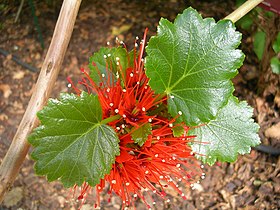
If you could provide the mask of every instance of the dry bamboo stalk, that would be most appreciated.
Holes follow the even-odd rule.
[[[234,23],[236,22],[244,16],[264,0],[248,0],[237,9],[223,19],[228,19],[232,21]]]
[[[14,181],[25,158],[30,146],[26,139],[34,127],[38,126],[38,121],[36,114],[44,105],[48,99],[53,88],[63,61],[65,53],[71,37],[77,15],[82,0],[64,0],[54,32],[51,43],[44,61],[33,93],[25,113],[18,128],[10,147],[0,166],[0,203],[2,202],[5,192],[10,188]]]

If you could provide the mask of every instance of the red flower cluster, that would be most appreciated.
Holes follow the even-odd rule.
[[[120,140],[120,154],[113,165],[110,173],[95,187],[98,199],[96,207],[100,205],[99,195],[105,187],[106,182],[109,183],[109,195],[113,192],[119,196],[123,202],[123,209],[129,206],[134,206],[134,201],[138,197],[150,208],[154,203],[151,193],[156,194],[169,202],[166,198],[165,188],[170,187],[174,188],[185,200],[186,198],[180,187],[180,182],[186,185],[190,185],[196,176],[204,176],[200,166],[195,160],[190,147],[188,143],[193,140],[194,136],[187,136],[189,127],[181,123],[176,123],[176,118],[183,113],[179,112],[177,117],[173,118],[167,113],[166,95],[155,94],[148,84],[149,80],[145,74],[143,55],[147,29],[140,44],[140,49],[138,55],[135,47],[134,62],[134,66],[123,70],[120,65],[119,58],[116,58],[116,62],[119,68],[115,76],[110,68],[106,73],[112,75],[106,77],[100,73],[100,83],[96,84],[84,70],[85,78],[80,83],[86,86],[89,92],[92,92],[98,95],[102,107],[103,115],[103,120],[115,116],[114,120],[108,123],[117,133]],[[86,182],[81,188],[81,192],[78,199],[84,199],[91,188]],[[133,137],[133,133],[140,129],[140,139],[146,138],[142,141],[136,143]],[[173,130],[175,127],[181,127],[182,135],[178,137],[174,137]],[[147,203],[147,196],[152,202]],[[77,93],[81,92],[75,87],[74,87]],[[105,54],[104,59],[109,56]],[[142,131],[146,133],[141,136]]]

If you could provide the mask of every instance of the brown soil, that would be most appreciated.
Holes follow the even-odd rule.
[[[87,65],[88,57],[109,41],[113,43],[116,36],[125,41],[127,46],[133,46],[133,42],[136,36],[141,37],[145,28],[149,27],[149,36],[155,34],[158,21],[161,16],[173,21],[177,13],[181,12],[190,5],[198,10],[205,17],[213,17],[217,20],[221,19],[236,8],[231,1],[214,0],[205,2],[190,1],[194,3],[173,0],[167,1],[149,1],[105,0],[103,1],[84,1],[81,7],[70,43],[52,97],[57,97],[60,92],[68,92],[66,77],[70,76],[76,81],[80,76],[79,68]],[[197,185],[194,190],[186,189],[187,200],[184,200],[173,191],[168,191],[169,203],[158,200],[155,209],[184,209],[188,210],[197,209],[280,209],[280,158],[253,149],[251,153],[240,157],[235,163],[224,163],[215,165],[211,167],[205,165],[206,178]],[[254,118],[260,124],[261,128],[259,133],[263,144],[279,148],[280,132],[279,110],[280,106],[280,80],[278,75],[272,74],[270,68],[263,69],[265,65],[259,63],[252,50],[252,31],[256,30],[258,24],[271,30],[278,30],[268,27],[275,24],[264,18],[263,23],[254,23],[253,28],[250,32],[242,31],[244,35],[241,47],[247,57],[239,75],[233,80],[236,88],[235,95],[244,100],[254,107]],[[48,5],[43,1],[36,1],[36,10],[43,36],[46,49],[42,49],[38,40],[38,33],[32,19],[31,10],[26,0],[18,22],[14,23],[15,15],[19,6],[18,1],[12,1],[4,9],[0,9],[1,17],[0,28],[1,32],[0,41],[0,48],[18,56],[23,61],[40,69],[51,38],[61,3],[60,1],[50,1],[52,5]],[[29,100],[39,72],[32,72],[15,63],[10,56],[6,57],[0,54],[0,162],[1,162],[12,140]],[[38,177],[34,174],[33,167],[34,162],[27,156],[13,187],[6,197],[0,209],[41,209],[76,209],[67,202],[69,192],[58,182],[48,183],[44,177]],[[120,209],[120,200],[114,196],[109,204],[105,195],[102,209]],[[90,201],[82,209],[94,209]],[[137,205],[137,209],[146,209],[140,201]],[[259,79],[262,71],[266,72],[261,81]],[[262,86],[261,92],[258,85]]]

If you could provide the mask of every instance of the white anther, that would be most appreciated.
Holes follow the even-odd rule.
[[[124,42],[122,41],[120,41],[120,44],[124,44]]]
[[[125,93],[126,91],[126,89],[121,90]]]
[[[130,77],[133,77],[133,73],[130,73]]]
[[[170,199],[167,199],[166,202],[169,203],[170,201]]]
[[[117,130],[120,130],[120,127],[116,127]]]
[[[117,109],[115,109],[115,113],[119,113],[119,110]]]
[[[116,184],[116,180],[112,180],[111,182],[112,184]]]
[[[204,165],[199,166],[202,168],[204,168]]]
[[[163,179],[163,176],[159,176],[160,179]]]
[[[138,45],[139,44],[135,43],[135,47],[138,47]]]
[[[126,118],[126,116],[127,115],[123,114],[123,118]]]
[[[179,111],[178,114],[181,115],[182,115],[182,111]]]
[[[112,107],[113,107],[113,103],[108,104]]]
[[[101,75],[104,79],[105,75],[103,72]]]
[[[138,80],[137,84],[139,85],[140,83]]]
[[[156,159],[159,155],[157,154],[155,154]]]
[[[101,190],[101,187],[99,185],[98,188],[97,186],[98,190]]]
[[[149,117],[148,122],[150,122],[151,124],[152,120],[151,117],[150,119]]]
[[[136,36],[136,40],[139,40],[139,38],[140,37]]]
[[[173,127],[173,124],[171,123],[170,122],[169,127]]]
[[[106,55],[103,56],[105,60],[107,57]]]
[[[129,186],[131,184],[128,182],[126,182],[126,186]]]
[[[110,88],[107,88],[106,92],[107,90],[108,94],[110,92]]]
[[[165,159],[162,159],[162,162],[166,162]]]
[[[110,45],[110,43],[111,42],[107,41],[107,45]]]
[[[146,169],[145,174],[148,174],[150,172],[147,170]]]
[[[157,140],[160,140],[160,136],[157,136]]]
[[[137,194],[132,195],[134,196],[135,199],[137,196]]]
[[[123,124],[120,126],[123,128],[125,128],[125,125]]]
[[[119,61],[121,59],[118,57],[116,57],[116,60]]]
[[[118,61],[115,63],[118,65],[120,65],[120,62]]]
[[[71,88],[72,85],[70,83],[66,86],[69,88]]]
[[[181,165],[179,163],[175,166],[179,168]]]
[[[142,111],[146,111],[145,107],[142,107]]]

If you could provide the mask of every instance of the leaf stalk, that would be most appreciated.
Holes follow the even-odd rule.
[[[103,125],[105,124],[109,124],[108,123],[112,122],[121,118],[121,115],[114,115],[114,116],[104,119],[99,123]]]

